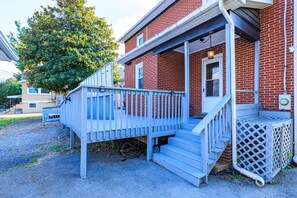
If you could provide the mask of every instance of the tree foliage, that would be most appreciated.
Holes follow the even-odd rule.
[[[21,93],[21,84],[14,78],[10,78],[12,79],[9,79],[4,82],[0,83],[0,105],[2,105],[8,102],[7,96],[16,95],[20,95]]]
[[[118,46],[113,36],[113,31],[104,18],[95,17],[95,8],[85,6],[87,0],[56,0],[56,6],[52,6],[42,7],[42,11],[37,11],[29,18],[27,27],[21,27],[18,21],[16,23],[18,30],[18,34],[16,39],[10,35],[11,40],[19,55],[20,59],[17,65],[19,69],[26,72],[26,78],[30,86],[43,88],[50,91],[65,92],[74,88],[84,79],[101,67],[117,58],[117,52]]]

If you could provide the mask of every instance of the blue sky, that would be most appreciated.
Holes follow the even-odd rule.
[[[95,6],[96,10],[96,15],[100,17],[104,17],[109,24],[112,24],[114,31],[115,37],[118,38],[124,33],[143,16],[153,7],[161,0],[88,0],[87,5],[91,6]],[[55,2],[52,0],[9,0],[4,2],[4,0],[0,0],[2,2],[0,8],[0,29],[6,36],[10,32],[16,32],[14,21],[16,20],[20,20],[22,25],[26,25],[27,18],[33,15],[33,14],[36,9],[39,10],[41,5],[45,6],[48,5],[55,5]]]
[[[161,0],[88,0],[87,6],[95,6],[96,10],[96,15],[100,17],[104,17],[108,23],[112,25],[114,31],[114,35],[117,39],[121,36],[152,8]],[[0,29],[5,36],[11,32],[16,33],[16,28],[14,23],[17,19],[21,21],[22,26],[25,26],[27,21],[28,17],[32,16],[35,10],[41,10],[40,6],[55,5],[55,2],[52,0],[0,0]],[[1,62],[1,70],[10,71],[16,72],[15,67],[12,67],[11,63],[5,63]],[[124,53],[124,46],[121,45],[119,51],[120,55]]]

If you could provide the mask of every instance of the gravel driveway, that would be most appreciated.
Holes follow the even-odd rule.
[[[228,197],[296,197],[297,191],[297,169],[292,169],[281,172],[276,178],[273,184],[269,184],[262,188],[258,188],[251,179],[240,177],[234,177],[228,174],[222,175],[210,176],[209,180],[209,184],[203,184],[199,189],[193,186],[181,178],[156,164],[145,160],[145,156],[137,158],[125,160],[114,152],[101,151],[99,152],[89,152],[88,157],[88,177],[84,179],[79,178],[79,154],[75,151],[70,151],[68,147],[68,137],[65,137],[64,132],[58,124],[49,124],[45,126],[42,124],[40,119],[26,119],[12,124],[8,126],[0,131],[0,198],[13,197],[29,198],[40,197],[134,197]]]

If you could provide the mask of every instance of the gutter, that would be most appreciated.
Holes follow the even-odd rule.
[[[200,7],[179,21],[161,32],[155,35],[155,36],[144,42],[144,44],[135,48],[123,56],[116,60],[116,62],[120,64],[124,64],[128,62],[132,59],[134,59],[135,54],[139,55],[140,56],[158,45],[158,44],[155,43],[162,43],[167,41],[173,38],[178,34],[180,34],[192,28],[192,24],[195,23],[195,24],[199,22],[196,21],[201,19],[198,17],[205,17],[203,22],[221,13],[220,12],[217,7],[219,6],[218,5],[219,0],[214,0],[207,3],[207,4]],[[211,13],[209,12],[212,11]]]
[[[231,50],[230,54],[231,70],[231,95],[232,117],[232,163],[234,168],[242,174],[254,180],[257,186],[262,187],[266,184],[263,178],[258,175],[244,169],[240,168],[237,164],[237,145],[236,138],[237,140],[236,117],[237,117],[236,112],[236,92],[235,63],[235,26],[233,21],[229,14],[224,6],[223,0],[219,0],[219,8],[221,12],[227,21],[230,26],[230,46]],[[245,3],[245,1],[241,1],[241,3]]]
[[[294,15],[293,13],[294,23],[293,32],[294,46],[292,50],[294,54],[293,53],[294,61],[294,155],[293,160],[296,164],[297,162],[297,3],[295,0],[294,2]]]
[[[19,58],[17,54],[9,43],[6,39],[2,32],[0,30],[0,50],[1,48],[3,52],[10,60],[17,61],[18,61]]]

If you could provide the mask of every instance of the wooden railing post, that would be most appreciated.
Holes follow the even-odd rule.
[[[152,158],[153,150],[153,140],[152,136],[153,124],[153,92],[151,91],[149,91],[148,100],[148,126],[149,124],[148,129],[149,127],[147,138],[147,159],[149,162]]]
[[[204,181],[206,183],[208,183],[208,164],[209,152],[208,148],[209,148],[208,126],[206,126],[204,130],[201,134],[201,150],[202,166],[202,170],[205,175],[206,175]]]
[[[81,99],[80,103],[81,107],[81,127],[80,125],[81,132],[80,130],[81,138],[81,153],[80,158],[81,156],[80,167],[80,174],[81,178],[86,178],[87,166],[87,131],[86,133],[87,125],[87,88],[83,87],[82,86],[81,93]]]

